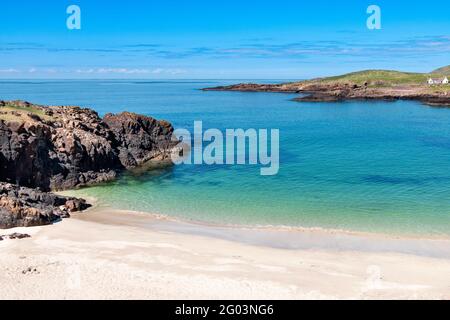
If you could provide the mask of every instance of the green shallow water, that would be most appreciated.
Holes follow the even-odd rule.
[[[259,176],[259,166],[202,166],[186,165],[163,168],[142,174],[127,173],[113,183],[74,191],[75,195],[93,197],[115,208],[165,214],[183,219],[223,224],[274,225],[314,227],[400,234],[450,236],[450,109],[426,107],[415,102],[363,102],[300,104],[289,100],[295,95],[263,93],[203,92],[196,89],[226,83],[221,81],[147,82],[143,81],[25,82],[4,82],[0,83],[0,99],[23,99],[46,104],[76,104],[94,107],[100,114],[128,110],[170,120],[177,127],[192,128],[194,120],[202,120],[204,128],[280,128],[280,173],[275,176]]]

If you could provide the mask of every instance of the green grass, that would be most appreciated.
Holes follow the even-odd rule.
[[[366,70],[368,71],[363,71],[351,73],[345,75],[327,78],[318,81],[325,82],[352,83],[353,84],[362,85],[366,83],[370,86],[381,86],[404,85],[417,85],[426,84],[426,82],[430,76],[429,74],[413,73],[408,73],[395,71],[383,70]]]
[[[26,114],[34,114],[38,116],[44,120],[49,120],[53,119],[50,116],[46,115],[44,111],[38,108],[31,106],[28,107],[15,105],[13,104],[9,104],[0,108],[0,112],[8,112],[5,114],[0,114],[0,119],[8,121],[30,121],[30,117]]]
[[[450,84],[448,84],[446,85],[430,86],[429,91],[433,93],[449,93],[450,95]]]
[[[448,66],[447,66],[434,70],[433,73],[443,75],[450,76],[450,65]]]
[[[442,74],[430,73],[415,73],[386,70],[365,70],[332,77],[314,79],[312,80],[306,81],[306,83],[315,83],[331,85],[334,84],[348,84],[352,85],[356,84],[361,86],[366,84],[370,87],[388,87],[405,85],[409,86],[413,85],[422,86],[428,86],[427,81],[430,77],[437,78],[442,77]]]
[[[407,73],[395,71],[381,70],[370,70],[366,71],[362,71],[335,77],[329,78],[327,80],[348,81],[355,83],[363,83],[366,81],[373,81],[371,82],[381,81],[395,84],[410,83],[418,83],[426,81],[428,77],[427,75],[418,73]]]

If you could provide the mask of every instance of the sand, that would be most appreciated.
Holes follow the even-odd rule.
[[[32,235],[29,239],[0,241],[0,299],[7,299],[450,299],[450,240],[399,239],[335,233],[280,230],[274,231],[224,228],[169,221],[147,215],[96,208],[51,226],[0,230],[0,234],[23,232]]]

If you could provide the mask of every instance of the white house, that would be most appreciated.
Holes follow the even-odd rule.
[[[449,83],[449,81],[447,77],[443,78],[445,79],[431,78],[428,79],[428,84],[431,85],[450,84]]]

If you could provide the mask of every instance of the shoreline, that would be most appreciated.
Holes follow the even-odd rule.
[[[360,247],[344,247],[348,239],[342,235],[324,238],[305,233],[284,232],[296,238],[303,247],[282,247],[259,242],[260,240],[292,243],[293,238],[283,239],[278,233],[258,232],[244,230],[237,232],[227,229],[228,239],[223,237],[223,231],[213,228],[201,231],[197,225],[190,227],[129,212],[119,212],[95,206],[87,212],[74,214],[71,218],[50,226],[42,226],[24,230],[33,237],[20,240],[7,240],[0,242],[0,250],[4,258],[0,262],[0,299],[191,299],[450,299],[449,291],[450,277],[450,256],[435,256],[412,252],[407,253],[401,245],[396,248],[378,250],[365,246],[369,243],[381,245],[379,240],[374,239],[361,243],[361,238],[354,238],[352,243]],[[432,247],[450,248],[447,242],[438,246],[434,240]],[[7,232],[18,232],[14,229]]]
[[[326,82],[327,78],[323,79],[316,79],[297,82],[292,82],[277,84],[242,83],[231,85],[206,88],[201,89],[204,91],[224,91],[279,93],[300,94],[291,100],[295,102],[328,102],[363,101],[383,101],[387,102],[403,100],[404,101],[415,101],[431,107],[450,107],[450,95],[446,92],[442,92],[432,87],[428,87],[416,84],[415,85],[407,84],[395,86],[378,87],[374,86],[368,86],[367,82],[360,84],[350,82],[335,83],[337,82]],[[445,89],[445,86],[440,89]]]
[[[337,252],[348,251],[375,252],[392,252],[450,259],[450,238],[437,238],[409,237],[377,233],[370,233],[320,228],[311,228],[272,226],[247,226],[211,224],[204,222],[183,220],[165,215],[142,212],[115,209],[97,204],[86,211],[74,214],[71,219],[75,219],[107,225],[135,227],[150,231],[163,231],[194,236],[200,236],[256,246],[279,249],[302,249],[306,250],[313,249],[333,250]]]
[[[356,236],[364,238],[376,238],[390,240],[401,240],[450,241],[450,235],[437,235],[425,234],[403,233],[401,234],[353,230],[349,229],[341,229],[321,227],[309,227],[282,225],[267,225],[257,224],[253,225],[241,224],[230,224],[218,223],[200,220],[186,219],[179,217],[172,216],[168,214],[156,213],[144,211],[127,210],[114,208],[104,204],[94,197],[88,196],[80,196],[84,199],[92,206],[81,212],[75,213],[80,217],[93,211],[93,213],[105,210],[120,214],[126,214],[145,217],[149,219],[155,219],[170,222],[176,224],[182,224],[196,226],[200,228],[220,228],[226,230],[251,230],[263,232],[265,231],[274,232],[289,232],[308,233],[330,235],[335,235]],[[72,192],[74,190],[65,190],[67,191],[55,192],[55,194],[68,197],[73,196],[78,196]],[[108,219],[104,219],[102,223],[108,223]]]

